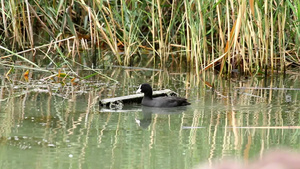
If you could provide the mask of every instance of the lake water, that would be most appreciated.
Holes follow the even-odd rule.
[[[190,74],[176,73],[166,73],[151,71],[140,71],[122,70],[115,74],[110,75],[120,83],[104,85],[102,80],[94,81],[102,85],[96,88],[80,89],[71,86],[59,87],[49,90],[37,90],[38,86],[31,88],[25,85],[12,85],[3,78],[0,93],[0,168],[54,168],[58,169],[75,168],[114,168],[138,168],[190,169],[200,164],[209,164],[228,158],[238,161],[247,162],[251,159],[260,157],[269,150],[276,148],[287,148],[300,152],[300,89],[299,73],[291,73],[285,76],[271,76],[266,79],[258,76],[253,78],[234,78],[228,81],[212,74],[206,77],[206,81],[213,85],[215,90],[212,90]],[[133,94],[141,82],[150,82],[156,90],[168,88],[187,98],[192,104],[186,107],[174,108],[147,108],[138,104],[126,105],[123,109],[118,111],[100,108],[97,101],[103,98]]]

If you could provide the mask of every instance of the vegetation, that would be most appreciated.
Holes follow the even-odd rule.
[[[197,73],[197,77],[206,69],[218,69],[221,74],[229,73],[235,70],[248,74],[261,73],[268,70],[279,70],[284,71],[286,67],[292,65],[299,66],[300,59],[299,55],[300,19],[300,0],[293,0],[281,1],[275,0],[270,1],[254,0],[245,1],[221,0],[217,1],[189,0],[153,0],[139,1],[135,0],[129,1],[122,0],[118,1],[88,1],[78,0],[70,1],[20,0],[1,1],[1,22],[0,27],[1,31],[0,38],[0,64],[9,67],[16,67],[19,62],[22,68],[47,71],[44,67],[58,68],[65,67],[71,70],[76,66],[83,66],[94,71],[96,67],[111,65],[139,66],[144,67],[169,67],[171,63]]]
[[[83,167],[87,166],[109,164],[111,168],[121,168],[119,164],[128,162],[129,168],[137,168],[142,160],[144,167],[153,164],[164,164],[153,168],[190,168],[202,161],[234,155],[247,160],[256,153],[261,155],[267,149],[284,145],[299,150],[299,73],[285,76],[263,78],[259,76],[252,78],[235,78],[227,79],[205,70],[218,70],[220,75],[231,76],[233,71],[248,75],[282,72],[294,66],[300,66],[299,48],[300,44],[300,0],[255,0],[128,0],[99,0],[95,1],[73,0],[69,1],[57,0],[1,0],[0,17],[0,115],[0,141],[2,148],[0,162],[5,166],[20,164],[39,166],[59,166],[66,169],[66,165]],[[132,94],[140,83],[147,80],[156,89],[170,89],[189,99],[195,106],[187,109],[183,114],[153,114],[147,130],[140,130],[135,121],[143,119],[141,110],[125,113],[99,112],[98,99]],[[122,66],[137,67],[141,71],[123,70]],[[31,157],[32,153],[38,154],[37,158]],[[198,84],[203,78],[206,83]],[[175,163],[167,158],[174,157]],[[44,154],[46,158],[41,158],[39,154]],[[31,148],[35,151],[23,151]],[[113,70],[102,70],[107,67]],[[22,164],[17,160],[26,161]],[[213,89],[208,91],[206,86]],[[180,71],[189,73],[176,73]],[[116,84],[110,82],[121,82]]]

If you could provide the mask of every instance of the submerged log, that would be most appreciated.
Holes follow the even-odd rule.
[[[124,96],[119,97],[111,98],[104,99],[99,101],[99,106],[102,107],[116,110],[117,109],[122,109],[125,103],[126,104],[136,103],[140,104],[144,95],[143,93],[139,94],[136,94]],[[177,96],[177,93],[174,92],[169,89],[165,89],[165,90],[154,91],[153,93],[153,97],[166,96]]]

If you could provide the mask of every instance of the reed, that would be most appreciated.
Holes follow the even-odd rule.
[[[206,1],[200,0],[190,1],[186,0],[164,1],[153,0],[143,1],[88,1],[78,0],[71,3],[61,1],[55,2],[27,0],[23,1],[1,1],[1,17],[3,22],[0,26],[3,31],[0,37],[2,49],[8,49],[0,51],[2,56],[9,56],[10,52],[19,53],[23,51],[30,51],[32,56],[25,56],[25,52],[18,59],[27,59],[29,65],[33,63],[43,67],[47,62],[63,63],[69,65],[77,65],[72,63],[77,62],[86,66],[117,65],[136,65],[160,67],[166,67],[174,63],[181,67],[186,67],[191,71],[196,72],[198,76],[206,70],[211,69],[218,69],[220,73],[230,75],[233,70],[238,70],[243,73],[254,74],[264,71],[285,70],[288,65],[299,65],[299,44],[300,30],[298,25],[300,0],[290,1],[235,1],[231,0],[219,1]],[[34,49],[38,46],[65,39],[72,36],[76,37],[71,41],[65,41],[47,48],[38,48],[39,52],[44,53],[53,52],[42,62],[38,62],[43,56],[30,49]],[[0,63],[14,60],[10,57],[1,57]],[[57,54],[67,57],[56,57]]]

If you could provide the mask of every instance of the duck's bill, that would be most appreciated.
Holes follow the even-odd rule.
[[[136,93],[141,93],[141,86],[139,86],[138,91],[137,89]]]

